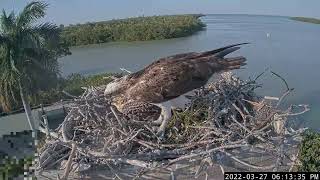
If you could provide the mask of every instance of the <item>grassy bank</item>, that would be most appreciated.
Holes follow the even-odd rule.
[[[97,86],[104,85],[110,82],[112,78],[107,78],[112,74],[110,73],[104,73],[102,74],[87,76],[86,77],[79,74],[73,74],[63,79],[60,79],[57,87],[48,91],[43,91],[32,97],[31,104],[35,105],[42,104],[51,104],[55,102],[59,101],[62,99],[69,99],[71,98],[62,92],[64,91],[72,95],[77,96],[81,95],[84,91],[83,87]]]
[[[168,16],[163,16],[141,17],[124,19],[90,23],[73,25],[68,26],[63,28],[63,39],[71,46],[77,46],[82,45],[103,43],[117,41],[135,41],[158,40],[165,39],[182,37],[194,34],[196,32],[202,30],[205,26],[199,18],[202,15],[166,15]]]
[[[303,17],[291,17],[290,19],[298,21],[311,23],[316,24],[320,24],[320,19],[313,18]]]
[[[41,104],[47,105],[52,104],[59,101],[63,99],[70,99],[71,97],[66,95],[63,91],[67,92],[72,95],[77,96],[81,95],[84,91],[85,90],[80,87],[85,87],[105,85],[111,81],[111,78],[107,78],[110,76],[115,74],[107,73],[102,73],[102,74],[87,76],[83,76],[79,74],[73,74],[65,78],[61,78],[57,84],[57,86],[47,91],[41,91],[29,97],[30,103],[32,107],[37,107]],[[0,116],[21,112],[23,111],[21,104],[20,106],[14,107],[14,109],[10,112],[4,113],[6,112],[1,112],[1,106],[0,109]],[[22,103],[18,103],[16,104],[20,104]]]

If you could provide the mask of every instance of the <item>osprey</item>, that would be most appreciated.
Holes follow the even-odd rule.
[[[205,52],[192,52],[174,55],[159,59],[137,72],[127,75],[115,80],[107,85],[105,91],[105,95],[112,97],[112,103],[120,112],[129,117],[138,120],[157,120],[153,123],[161,124],[158,133],[164,135],[165,127],[172,115],[171,110],[175,108],[185,108],[191,100],[186,97],[186,95],[191,95],[195,89],[199,88],[205,85],[210,78],[215,74],[239,68],[245,65],[246,60],[243,56],[229,58],[225,58],[226,55],[240,49],[239,45],[247,44],[248,43],[236,44]]]

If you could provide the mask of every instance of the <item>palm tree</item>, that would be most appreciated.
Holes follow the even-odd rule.
[[[56,26],[49,23],[35,24],[38,19],[44,17],[47,6],[44,2],[30,2],[17,16],[13,11],[9,15],[3,10],[0,19],[0,94],[5,101],[16,100],[15,94],[19,93],[31,131],[35,131],[35,127],[28,98],[28,95],[33,92],[39,82],[38,80],[44,77],[48,78],[54,76],[59,72],[57,59],[52,57],[56,55],[56,50],[59,44],[60,29]]]

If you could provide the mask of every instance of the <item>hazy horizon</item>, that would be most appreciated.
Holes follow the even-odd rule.
[[[44,2],[50,4],[47,13],[47,16],[42,20],[64,25],[98,21],[102,21],[114,19],[119,19],[131,17],[161,15],[184,14],[193,14],[197,13],[206,14],[225,14],[260,15],[283,16],[302,16],[320,18],[320,13],[317,9],[320,5],[320,0],[308,0],[308,2],[300,0],[284,0],[280,1],[276,0],[261,1],[251,0],[204,0],[200,2],[197,0],[185,0],[182,4],[180,0],[128,0],[106,1],[93,0],[89,1],[83,0],[70,0],[66,1],[60,0],[48,0]],[[7,11],[12,11],[19,12],[30,0],[23,1],[17,0],[1,0],[0,9],[4,9]]]

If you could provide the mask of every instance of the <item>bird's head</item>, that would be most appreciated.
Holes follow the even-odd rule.
[[[113,81],[108,84],[107,84],[106,88],[104,92],[104,95],[107,96],[109,95],[110,96],[112,95],[120,92],[126,87],[127,83],[125,83],[125,82],[127,78],[128,77],[124,76],[120,78],[115,78],[114,76]]]

